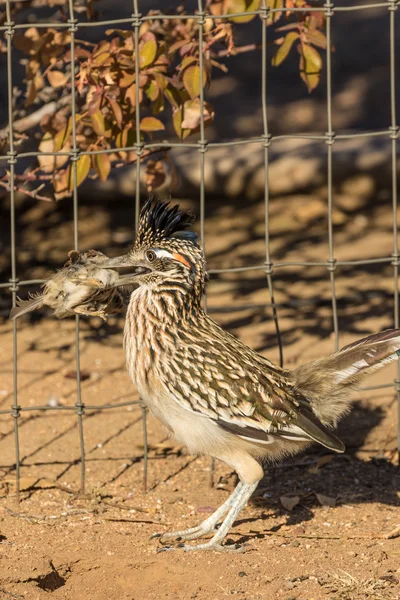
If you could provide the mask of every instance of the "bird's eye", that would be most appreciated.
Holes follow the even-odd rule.
[[[146,253],[146,258],[149,262],[153,262],[157,258],[156,253],[152,250],[148,250]]]

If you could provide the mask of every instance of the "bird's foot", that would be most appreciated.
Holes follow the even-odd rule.
[[[245,547],[243,545],[235,544],[223,545],[217,542],[213,542],[213,538],[210,541],[202,544],[197,544],[192,546],[187,544],[181,543],[175,546],[164,546],[156,551],[158,553],[176,550],[183,550],[184,552],[195,551],[207,551],[226,552],[230,552],[241,553],[245,551]]]
[[[190,528],[186,530],[169,532],[164,533],[160,534],[153,534],[150,539],[158,538],[163,545],[164,540],[174,540],[177,542],[188,541],[200,538],[201,537],[210,533],[214,533],[216,530],[215,526],[205,528],[203,524]]]

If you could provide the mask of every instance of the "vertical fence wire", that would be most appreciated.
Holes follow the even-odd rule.
[[[10,175],[10,227],[11,249],[11,276],[9,280],[10,285],[9,288],[12,294],[12,305],[16,306],[16,293],[18,289],[16,248],[16,229],[15,206],[15,168],[17,161],[14,143],[13,110],[13,100],[12,43],[14,32],[13,28],[14,24],[11,19],[11,0],[6,0],[6,24],[7,28],[5,32],[7,43],[7,84],[9,147],[7,163],[8,163]],[[11,414],[14,420],[15,463],[16,475],[16,499],[19,503],[20,491],[20,454],[19,427],[20,407],[18,403],[18,357],[17,324],[14,319],[13,326],[13,401],[11,409]]]
[[[203,43],[205,19],[205,14],[202,0],[198,0],[198,17],[197,21],[198,29],[199,56],[200,104],[200,138],[198,143],[200,178],[199,198],[200,212],[200,239],[204,252],[206,252],[205,237],[205,164],[207,148],[207,141],[205,138],[205,130],[204,111],[205,107],[204,100],[204,87],[206,82],[204,80],[204,62]],[[214,484],[215,460],[211,457],[210,464],[210,475],[209,482],[211,488]],[[205,290],[203,298],[203,308],[207,313],[207,294]]]
[[[326,62],[326,86],[327,108],[327,126],[328,130],[326,134],[327,154],[328,214],[328,236],[329,252],[328,269],[331,286],[332,315],[334,338],[334,349],[336,352],[339,348],[339,329],[337,307],[335,279],[336,263],[334,256],[333,223],[333,146],[335,138],[332,121],[332,50],[331,27],[331,21],[333,14],[333,5],[329,0],[324,4],[326,21],[326,43],[327,47]]]
[[[141,172],[141,158],[143,151],[143,145],[141,141],[140,120],[140,89],[139,85],[140,71],[139,36],[141,23],[141,15],[139,12],[138,0],[133,0],[133,22],[132,22],[134,41],[135,55],[135,133],[136,139],[135,143],[136,159],[135,207],[135,228],[137,228],[140,211]],[[147,407],[141,402],[143,438],[144,445],[143,456],[143,490],[147,491],[148,475],[148,454],[147,431]]]
[[[390,131],[392,158],[392,194],[393,216],[393,259],[392,263],[393,267],[394,283],[394,327],[399,328],[399,291],[398,287],[399,265],[398,229],[397,218],[397,209],[398,205],[397,196],[397,142],[399,131],[397,124],[396,105],[396,70],[395,47],[395,32],[397,4],[397,0],[392,0],[388,8],[389,12],[390,27],[390,102],[391,122]],[[400,458],[400,364],[397,360],[396,371],[396,378],[394,383],[397,399],[397,442],[398,454]]]
[[[72,130],[72,143],[71,170],[73,189],[73,226],[74,248],[77,252],[79,249],[79,214],[77,169],[80,158],[77,144],[76,123],[76,98],[75,75],[75,34],[78,29],[78,22],[75,18],[73,4],[73,0],[69,0],[68,4],[69,10],[69,17],[68,21],[69,25],[71,61],[71,108]],[[85,406],[82,398],[80,364],[81,366],[80,349],[80,319],[79,315],[75,315],[75,353],[76,375],[76,385],[77,401],[75,405],[78,422],[78,427],[80,450],[81,483],[80,488],[81,493],[85,493],[85,478],[86,474],[85,455],[85,447],[83,421],[83,417],[85,412]]]
[[[273,263],[271,259],[270,248],[269,206],[269,148],[271,141],[268,128],[267,105],[267,22],[269,11],[266,5],[266,0],[262,0],[261,24],[262,30],[262,67],[261,90],[262,115],[263,119],[264,177],[264,202],[265,234],[265,269],[272,310],[272,314],[278,343],[279,353],[279,362],[281,367],[283,367],[283,345],[281,336],[277,309],[275,301],[274,290],[272,278],[273,267]]]

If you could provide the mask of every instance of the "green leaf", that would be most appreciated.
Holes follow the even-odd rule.
[[[322,64],[322,60],[320,55],[316,49],[311,46],[303,43],[301,47],[300,66],[300,75],[306,85],[309,92],[311,92],[319,83]]]
[[[272,65],[275,67],[279,66],[285,59],[288,55],[291,49],[294,42],[300,37],[298,33],[294,32],[289,32],[285,37],[281,45],[280,45],[276,54],[272,60]]]
[[[156,58],[157,50],[157,44],[155,40],[150,39],[144,43],[142,47],[139,51],[139,62],[140,68],[144,68],[152,64]]]
[[[260,0],[229,0],[227,11],[227,14],[240,13],[250,12],[258,10],[260,5]],[[245,16],[230,17],[228,20],[237,23],[246,23],[254,19],[255,15],[243,15]]]
[[[107,180],[109,174],[111,169],[111,163],[110,158],[108,154],[99,154],[94,156],[94,167],[100,178],[103,182]]]
[[[149,132],[154,131],[160,131],[165,129],[165,127],[162,122],[154,117],[145,117],[141,119],[140,124],[140,130],[143,131]]]

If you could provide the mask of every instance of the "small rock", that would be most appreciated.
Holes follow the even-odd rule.
[[[238,574],[239,577],[243,577],[247,576],[247,573],[243,571],[240,571]]]

